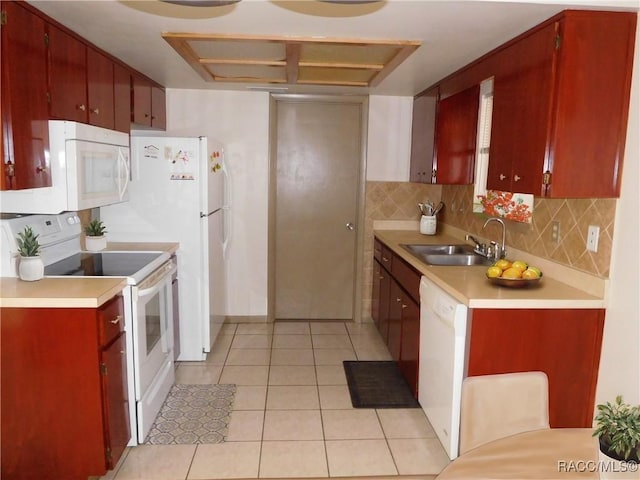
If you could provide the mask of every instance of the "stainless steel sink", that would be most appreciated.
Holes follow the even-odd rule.
[[[445,244],[423,245],[403,244],[401,246],[422,261],[429,265],[461,266],[482,265],[491,265],[493,261],[483,256],[474,253],[473,246],[466,244]]]

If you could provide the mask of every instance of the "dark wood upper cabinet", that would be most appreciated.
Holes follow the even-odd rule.
[[[557,23],[553,23],[538,30],[498,53],[500,59],[494,79],[494,93],[491,141],[487,183],[488,189],[526,193],[541,194],[543,168],[548,132],[548,118],[551,106],[552,90],[552,77],[557,29]]]
[[[636,19],[636,14],[601,12],[568,11],[525,35],[496,54],[498,61],[494,81],[494,101],[488,179],[488,188],[561,198],[618,197],[626,133]]]
[[[438,86],[415,97],[413,103],[410,168],[410,182],[432,183],[432,177],[435,133],[436,119],[439,91]]]
[[[129,133],[131,124],[131,72],[126,68],[118,64],[114,64],[114,129],[121,132]]]
[[[599,198],[618,197],[619,193],[626,136],[637,14],[627,12],[580,11],[566,10],[490,52],[438,82],[439,95],[445,99],[494,77],[493,110],[487,188],[524,193],[557,198]],[[443,139],[437,138],[435,162],[442,159],[439,142]],[[440,163],[437,183],[446,183],[441,176],[442,168]],[[447,112],[441,101],[438,117]],[[437,119],[435,136],[442,120]]]
[[[114,63],[108,58],[96,50],[87,47],[87,78],[88,100],[88,119],[90,124],[110,129],[114,129],[114,113],[115,109],[114,98]]]
[[[54,25],[48,25],[49,65],[49,89],[50,101],[49,112],[51,118],[75,121],[84,123],[88,123],[87,78],[87,48],[85,44]]]
[[[157,86],[151,86],[151,110],[152,114],[151,119],[151,126],[154,128],[164,130],[166,129],[166,97],[165,90]]]
[[[157,129],[166,129],[166,108],[165,91],[145,78],[139,75],[132,75],[132,123],[140,127],[145,127]]]
[[[476,85],[472,87],[443,99],[439,101],[436,128],[436,145],[434,157],[435,184],[473,184],[475,160],[480,86]]]
[[[49,147],[46,61],[47,57],[45,21],[20,4],[12,2],[1,2],[0,7],[5,17],[5,22],[1,29],[1,43],[2,147],[3,171],[0,177],[0,188],[4,190],[43,187],[51,186],[51,173],[47,160]]]

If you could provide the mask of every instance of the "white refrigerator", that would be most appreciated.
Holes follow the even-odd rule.
[[[205,360],[224,322],[226,304],[224,252],[226,247],[226,222],[229,206],[226,172],[222,145],[202,137],[144,137],[132,136],[131,141],[131,178],[128,202],[100,207],[100,217],[106,227],[108,241],[133,242],[176,242],[180,244],[177,254],[178,267],[179,315],[178,329],[179,343],[178,361],[198,361]]]

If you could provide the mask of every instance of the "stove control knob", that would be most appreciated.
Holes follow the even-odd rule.
[[[75,223],[74,217],[73,216],[69,216],[68,218],[67,216],[67,223],[71,225]]]

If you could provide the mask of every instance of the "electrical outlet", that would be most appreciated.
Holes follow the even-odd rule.
[[[551,224],[551,239],[554,243],[558,244],[559,243],[560,233],[560,222],[558,221],[553,221]]]
[[[598,247],[599,231],[599,226],[590,225],[588,228],[588,232],[587,236],[586,247],[588,251],[597,252]]]

